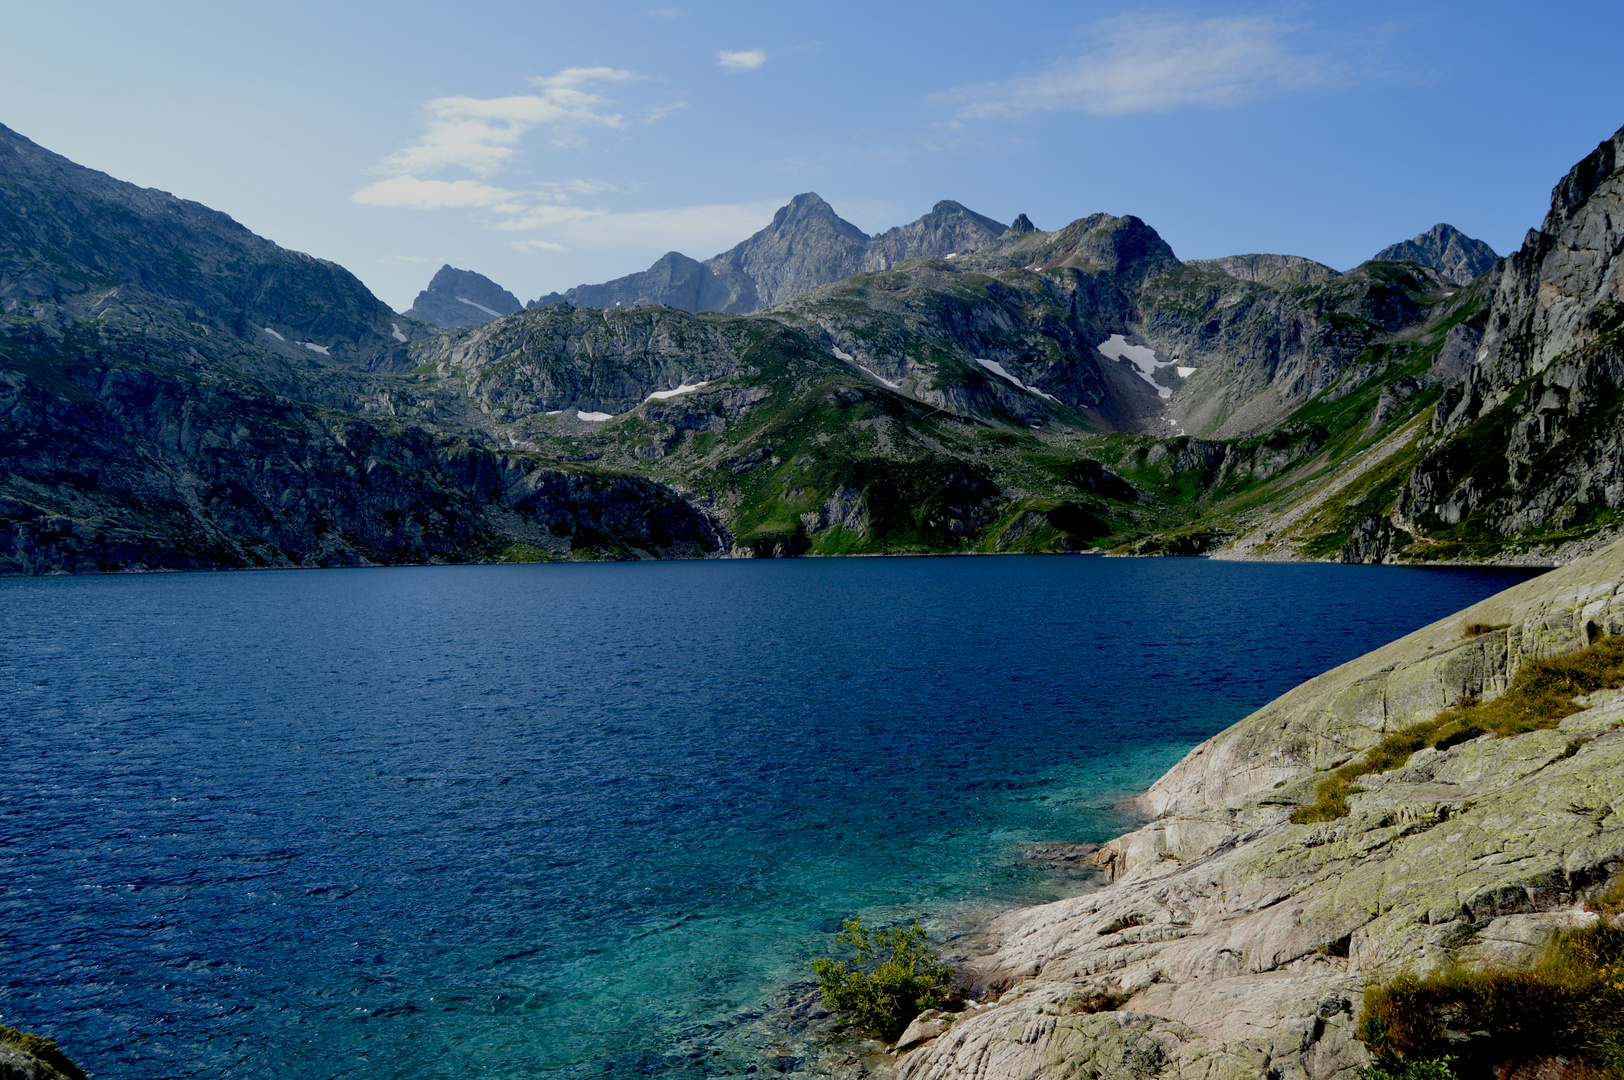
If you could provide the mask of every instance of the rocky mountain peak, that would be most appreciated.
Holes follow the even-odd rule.
[[[1008,228],[1008,233],[1012,235],[1019,235],[1039,231],[1024,212],[1018,215]]]
[[[1005,233],[1006,227],[1000,223],[977,213],[952,200],[941,200],[928,213],[910,224],[893,228],[872,239],[862,269],[866,271],[883,271],[907,259],[923,257],[944,257],[976,251]]]
[[[1468,284],[1481,273],[1493,268],[1499,257],[1489,245],[1466,235],[1447,223],[1440,223],[1415,238],[1385,247],[1373,257],[1377,261],[1411,261],[1433,268],[1446,280],[1458,285]]]
[[[768,226],[726,252],[707,260],[705,265],[728,284],[733,303],[727,310],[746,310],[768,306],[859,271],[869,248],[869,235],[837,215],[831,206],[815,193],[803,193],[781,208]],[[750,307],[741,306],[746,299],[753,301]]]
[[[787,228],[826,228],[841,236],[866,242],[869,238],[861,229],[840,217],[829,203],[816,193],[808,192],[793,197],[790,202],[776,212],[772,223],[763,233]]]
[[[439,326],[450,329],[481,325],[521,309],[522,305],[514,295],[483,275],[476,272],[458,269],[446,264],[434,276],[426,290],[421,291],[407,314]]]

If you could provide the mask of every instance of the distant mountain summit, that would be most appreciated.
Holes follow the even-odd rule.
[[[426,289],[420,292],[407,314],[444,328],[453,329],[481,325],[521,309],[523,305],[513,294],[478,272],[456,269],[447,264],[437,272]]]
[[[1446,280],[1458,285],[1468,284],[1479,275],[1494,267],[1499,257],[1488,244],[1465,235],[1451,225],[1440,223],[1415,238],[1385,247],[1373,257],[1378,261],[1409,261],[1433,268]]]
[[[754,312],[858,273],[887,270],[908,259],[954,255],[978,250],[1004,234],[1006,227],[949,199],[937,203],[930,212],[915,221],[872,237],[841,217],[817,193],[803,193],[778,210],[767,226],[732,248],[701,263],[678,252],[669,252],[647,270],[597,285],[583,285],[529,302],[528,308],[564,302],[593,307],[632,306],[642,303],[662,304],[688,311]]]
[[[1005,226],[952,200],[944,200],[937,203],[930,212],[910,224],[893,228],[870,239],[862,270],[867,271],[882,271],[908,259],[920,257],[944,257],[978,250],[1007,231]]]

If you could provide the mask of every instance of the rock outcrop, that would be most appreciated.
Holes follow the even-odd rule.
[[[484,275],[444,265],[432,278],[428,288],[419,293],[412,307],[405,314],[443,328],[452,329],[480,325],[522,309],[522,305],[515,296]]]
[[[1468,284],[1478,276],[1493,269],[1499,258],[1489,245],[1468,236],[1446,223],[1440,223],[1415,238],[1385,247],[1373,257],[1375,261],[1411,261],[1433,268],[1443,280],[1459,285]]]
[[[1370,1059],[1353,1034],[1366,980],[1458,960],[1501,962],[1526,958],[1551,930],[1595,921],[1582,902],[1624,867],[1624,823],[1614,811],[1624,797],[1624,691],[1600,691],[1557,729],[1500,739],[1488,735],[1444,750],[1423,750],[1393,772],[1366,777],[1347,818],[1320,824],[1291,824],[1292,809],[1312,799],[1319,770],[1339,765],[1384,736],[1470,696],[1494,696],[1526,661],[1582,648],[1600,635],[1624,634],[1623,544],[1528,582],[1307,682],[1194,749],[1139,800],[1152,822],[1090,856],[1111,879],[1103,889],[1003,915],[992,926],[1001,944],[972,968],[977,992],[991,1004],[966,1013],[898,1061],[899,1080],[1185,1077],[1352,1078]],[[1506,628],[1463,639],[1462,623],[1502,624]]]

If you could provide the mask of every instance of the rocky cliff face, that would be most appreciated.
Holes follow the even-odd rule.
[[[435,275],[426,289],[420,293],[406,314],[443,328],[454,329],[483,324],[521,309],[522,305],[514,295],[481,274],[444,265]]]
[[[1446,223],[1440,223],[1416,237],[1387,247],[1374,256],[1374,261],[1411,261],[1436,269],[1443,280],[1459,285],[1468,284],[1478,276],[1494,268],[1499,258],[1489,245],[1467,236]]]
[[[1624,187],[1624,132],[1620,132],[1573,168],[1553,192],[1551,211],[1492,279],[1493,297],[1472,362],[1438,402],[1420,458],[1393,504],[1392,522],[1424,544],[1472,544],[1486,538],[1546,534],[1607,525],[1624,502],[1624,474],[1618,470],[1624,435],[1618,421],[1620,379],[1624,376]]]
[[[899,1059],[900,1080],[1199,1077],[1353,1078],[1370,1057],[1353,1035],[1365,981],[1458,960],[1493,963],[1525,959],[1552,929],[1594,923],[1582,901],[1605,886],[1624,858],[1624,827],[1610,811],[1624,795],[1624,691],[1602,691],[1556,729],[1423,751],[1398,770],[1366,778],[1347,818],[1302,826],[1289,821],[1293,808],[1311,799],[1319,770],[1339,764],[1389,733],[1471,695],[1495,695],[1526,661],[1579,649],[1599,635],[1624,633],[1624,546],[1619,546],[1501,594],[1304,684],[1196,748],[1141,800],[1152,823],[1107,845],[1094,857],[1110,884],[1069,900],[1005,914],[993,926],[1001,945],[974,964],[977,993],[992,999]],[[1509,626],[1463,639],[1463,621]]]
[[[663,557],[704,555],[726,548],[725,535],[707,516],[662,486],[636,477],[607,476],[492,447],[435,429],[433,400],[401,384],[372,405],[397,417],[337,413],[265,391],[253,380],[217,369],[200,371],[149,364],[109,335],[27,361],[0,362],[0,573],[355,565],[459,561],[499,558],[515,545],[556,556]]]

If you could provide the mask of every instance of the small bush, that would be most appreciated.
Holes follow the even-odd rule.
[[[6,1043],[20,1048],[49,1065],[70,1080],[87,1080],[86,1074],[60,1050],[53,1041],[0,1024],[0,1043]]]
[[[1470,638],[1508,628],[1509,624],[1505,623],[1499,624],[1490,624],[1475,622],[1466,622],[1463,627],[1463,638]]]
[[[1603,891],[1586,901],[1586,910],[1607,915],[1616,915],[1624,912],[1624,873],[1615,878]]]
[[[1118,1011],[1133,995],[1126,993],[1107,993],[1101,992],[1090,994],[1075,994],[1066,1000],[1065,1007],[1066,1013],[1074,1015]]]
[[[1518,968],[1475,970],[1456,965],[1424,978],[1405,973],[1389,982],[1367,985],[1358,1036],[1370,1048],[1379,1068],[1396,1077],[1403,1068],[1441,1059],[1445,1052],[1458,1055],[1465,1075],[1484,1073],[1509,1060],[1528,1061],[1559,1056],[1582,1060],[1593,1068],[1614,1072],[1624,1069],[1624,930],[1604,923],[1588,929],[1556,933],[1530,964]]]
[[[1457,1080],[1452,1068],[1453,1056],[1443,1057],[1404,1062],[1391,1069],[1376,1067],[1359,1070],[1361,1080]]]
[[[871,1031],[887,1041],[894,1041],[921,1010],[938,1006],[953,970],[941,962],[938,953],[927,943],[925,932],[917,921],[905,928],[867,930],[858,917],[845,922],[838,940],[855,950],[855,963],[821,957],[812,962],[826,1005],[834,1012],[845,1015],[854,1025]]]
[[[1355,783],[1361,776],[1399,769],[1414,752],[1428,745],[1442,750],[1485,734],[1507,737],[1556,727],[1564,717],[1582,710],[1573,697],[1601,689],[1624,687],[1624,638],[1606,638],[1577,653],[1532,662],[1521,669],[1505,694],[1486,704],[1471,698],[1427,721],[1388,735],[1361,757],[1332,771],[1320,783],[1315,802],[1297,808],[1290,820],[1299,824],[1340,819],[1349,812],[1348,796],[1361,790]]]

